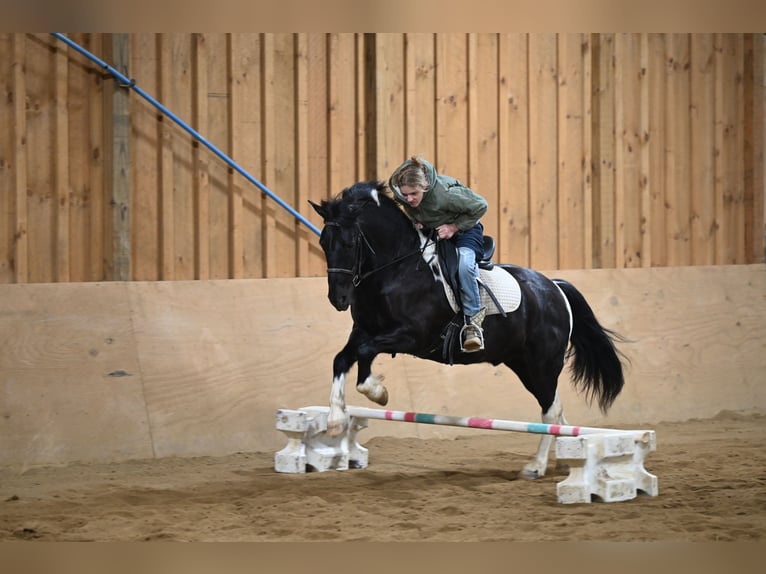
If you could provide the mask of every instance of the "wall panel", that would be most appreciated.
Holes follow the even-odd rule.
[[[126,74],[318,227],[322,223],[307,203],[331,197],[359,179],[386,178],[404,158],[421,153],[443,172],[463,180],[489,200],[485,229],[497,239],[497,260],[548,269],[651,267],[763,262],[764,248],[764,42],[761,34],[380,34],[142,33],[119,35],[78,33],[70,38],[112,63],[124,52]],[[48,33],[0,35],[0,82],[7,95],[0,104],[0,119],[11,128],[0,134],[0,282],[94,281],[122,277],[137,280],[225,279],[324,275],[326,267],[315,234],[142,98]],[[130,122],[121,147],[114,147],[121,122]],[[124,118],[118,117],[119,95],[129,99]]]

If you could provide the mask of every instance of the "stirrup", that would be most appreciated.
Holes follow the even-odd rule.
[[[484,336],[483,329],[472,322],[468,319],[461,329],[459,334],[459,338],[461,351],[467,353],[476,352],[484,349]],[[471,348],[466,348],[465,343],[464,334],[467,329],[471,329],[479,341],[479,347],[471,346]]]

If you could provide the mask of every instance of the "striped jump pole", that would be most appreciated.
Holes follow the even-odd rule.
[[[557,436],[570,436],[575,437],[588,434],[599,434],[617,432],[624,432],[613,429],[527,422],[476,417],[468,417],[376,409],[362,407],[348,406],[347,413],[351,416],[362,419],[382,420],[480,429],[552,435]]]
[[[348,424],[344,432],[337,436],[331,436],[326,433],[329,406],[310,406],[295,410],[279,409],[276,413],[276,428],[287,435],[288,444],[275,454],[275,471],[283,473],[304,473],[308,470],[325,471],[368,467],[369,450],[357,442],[357,433],[368,426],[368,420],[378,420],[550,435],[556,436],[556,454],[558,461],[569,465],[570,477],[556,484],[558,501],[562,503],[590,502],[594,496],[606,502],[628,500],[636,497],[639,490],[654,497],[658,494],[657,477],[647,472],[643,465],[645,457],[656,449],[655,431],[649,430],[620,430],[603,428],[526,422],[476,417],[467,417],[347,406]]]

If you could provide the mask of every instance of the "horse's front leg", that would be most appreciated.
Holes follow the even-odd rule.
[[[408,328],[399,328],[392,331],[361,341],[358,350],[358,374],[356,387],[358,392],[364,395],[370,400],[382,406],[388,403],[389,395],[386,387],[382,384],[383,376],[372,373],[371,368],[372,363],[377,355],[382,353],[413,352],[416,339]]]
[[[347,427],[348,421],[345,409],[345,387],[346,375],[358,358],[358,347],[361,334],[357,329],[353,328],[346,345],[335,357],[333,363],[333,378],[330,396],[330,403],[327,424],[327,434],[331,436],[337,436],[343,433]]]

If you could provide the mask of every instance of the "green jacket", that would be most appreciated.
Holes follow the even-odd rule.
[[[487,211],[488,205],[486,199],[476,193],[456,179],[445,175],[439,175],[433,165],[425,160],[421,160],[426,168],[428,180],[430,184],[420,204],[417,208],[410,207],[398,187],[393,184],[399,171],[412,162],[408,159],[395,170],[389,180],[389,188],[393,191],[395,198],[402,206],[410,218],[421,223],[426,227],[432,229],[447,223],[454,223],[460,231],[465,231],[473,227]]]

